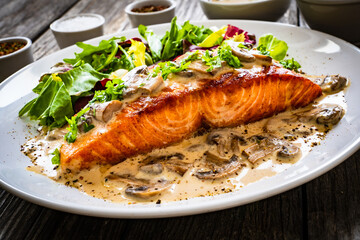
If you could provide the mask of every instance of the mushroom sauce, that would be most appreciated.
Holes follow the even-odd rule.
[[[232,128],[210,129],[205,127],[197,132],[190,138],[164,148],[154,150],[147,154],[135,156],[115,165],[97,165],[90,169],[77,172],[66,171],[61,173],[59,166],[51,164],[52,152],[61,146],[66,130],[62,128],[45,133],[32,139],[22,146],[22,151],[32,159],[33,165],[27,168],[32,171],[43,174],[60,183],[77,188],[91,196],[114,202],[130,203],[161,202],[183,200],[191,198],[208,196],[235,191],[249,184],[264,178],[272,176],[285,170],[308,154],[314,146],[318,145],[332,127],[338,123],[345,113],[346,107],[343,90],[348,84],[348,79],[335,75],[319,77],[307,76],[322,88],[324,94],[312,104],[304,108],[294,110],[290,110],[256,122]],[[120,110],[124,104],[146,94],[153,95],[166,84],[187,84],[187,87],[196,87],[197,80],[203,77],[207,72],[196,71],[196,62],[192,69],[199,74],[191,74],[179,75],[164,82],[153,79],[153,85],[147,86],[142,85],[142,92],[128,87],[129,98],[124,100],[122,105],[116,104],[113,110]],[[135,78],[139,79],[144,69],[133,69],[124,79],[130,83]],[[253,64],[243,67],[254,71],[258,71],[265,59],[258,59]],[[107,120],[93,119],[92,124],[99,128],[104,128]],[[224,68],[210,75],[214,77],[230,69]],[[135,73],[133,77],[128,77]]]

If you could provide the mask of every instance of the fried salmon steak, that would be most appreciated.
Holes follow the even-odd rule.
[[[126,158],[142,153],[146,153],[156,148],[161,148],[180,141],[190,136],[204,124],[214,128],[236,126],[259,120],[289,109],[303,107],[307,105],[322,94],[321,88],[308,79],[291,71],[278,66],[273,65],[256,72],[244,69],[227,72],[214,79],[199,79],[197,88],[190,88],[175,82],[165,87],[157,96],[149,97],[142,97],[124,107],[121,111],[117,112],[105,126],[94,129],[87,133],[83,134],[72,144],[64,143],[60,149],[62,169],[81,169],[88,168],[95,164],[114,164],[120,162]]]

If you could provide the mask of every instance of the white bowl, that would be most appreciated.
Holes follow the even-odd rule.
[[[19,42],[27,44],[22,48],[16,51],[6,55],[2,56],[0,56],[0,83],[13,73],[20,69],[28,64],[32,63],[34,61],[32,51],[32,42],[29,38],[25,37],[17,36],[16,37],[12,37],[4,38],[0,39],[0,42]]]
[[[360,0],[297,0],[297,4],[308,25],[312,28],[318,30],[331,34],[344,39],[351,42],[360,44]]]
[[[64,48],[71,45],[75,44],[76,42],[80,42],[103,35],[103,27],[105,20],[103,16],[96,14],[85,13],[72,16],[61,18],[53,22],[50,26],[50,28],[52,31],[60,48]]]
[[[210,19],[247,19],[258,20],[275,21],[282,17],[288,8],[292,0],[255,0],[247,2],[241,2],[236,3],[236,1],[230,2],[231,1],[218,2],[214,2],[210,0],[199,0],[202,8],[206,16]]]
[[[136,27],[141,24],[145,25],[149,25],[170,22],[175,15],[175,10],[176,4],[174,1],[168,0],[148,0],[144,1],[137,1],[130,4],[125,8],[125,11],[128,16],[131,23],[133,27]],[[160,5],[165,6],[169,6],[169,7],[163,10],[154,12],[146,13],[141,13],[133,12],[132,9],[136,8],[140,8],[149,5],[153,5],[157,6]]]

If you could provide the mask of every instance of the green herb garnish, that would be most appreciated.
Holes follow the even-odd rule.
[[[67,123],[68,121],[69,126],[67,129],[69,132],[65,134],[65,140],[69,143],[73,143],[76,141],[78,130],[78,123],[81,118],[84,114],[90,110],[90,107],[87,107],[78,112],[76,115],[71,117],[71,119],[70,119],[66,117]]]
[[[207,50],[206,50],[202,57],[202,60],[209,68],[205,71],[210,72],[215,68],[219,68],[223,65],[221,65],[221,60],[219,56],[214,56]]]
[[[294,71],[298,72],[299,68],[301,68],[301,66],[298,62],[294,60],[294,58],[290,59],[288,59],[280,61],[280,65],[281,64],[286,68],[290,70],[294,70]]]
[[[228,65],[234,67],[234,68],[238,68],[242,66],[240,62],[239,58],[238,58],[232,54],[232,50],[230,46],[225,42],[223,42],[221,46],[218,49],[218,55],[221,60],[227,62]]]
[[[114,79],[112,80],[107,82],[105,86],[107,88],[104,90],[95,91],[95,94],[93,98],[90,102],[90,103],[99,102],[105,102],[115,100],[122,100],[123,98],[123,91],[126,87],[121,79]]]
[[[50,154],[54,155],[51,160],[52,164],[59,165],[60,163],[60,153],[58,148],[57,148]]]

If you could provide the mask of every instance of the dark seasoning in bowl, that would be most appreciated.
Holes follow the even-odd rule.
[[[149,13],[154,12],[161,11],[165,9],[169,8],[169,6],[165,6],[161,5],[157,6],[153,5],[146,5],[148,6],[144,6],[140,8],[135,8],[131,10],[132,12],[141,13]]]
[[[26,43],[14,41],[15,42],[1,42],[0,45],[0,56],[4,56],[10,54],[19,50],[25,46],[26,44]]]

